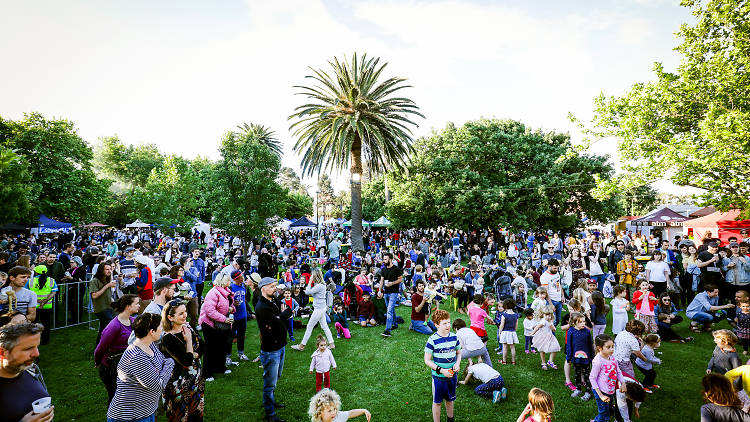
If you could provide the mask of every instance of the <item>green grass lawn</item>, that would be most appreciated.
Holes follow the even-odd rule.
[[[339,368],[331,374],[332,387],[342,396],[343,409],[366,408],[372,412],[374,421],[430,421],[431,392],[430,373],[423,362],[423,350],[427,337],[407,330],[407,324],[395,330],[392,338],[381,338],[382,327],[362,328],[351,324],[352,338],[337,340],[334,354]],[[56,421],[103,421],[106,413],[106,392],[98,377],[91,356],[97,332],[83,326],[53,332],[51,345],[42,347],[40,364],[56,409]],[[556,406],[556,421],[588,421],[596,415],[596,405],[593,399],[588,402],[570,398],[569,391],[564,385],[563,365],[564,357],[560,354],[556,359],[559,370],[542,371],[538,354],[525,355],[521,344],[518,350],[518,366],[494,364],[505,379],[509,392],[506,402],[495,404],[474,394],[473,387],[458,385],[456,405],[456,421],[514,421],[525,406],[527,393],[534,386],[552,393]],[[700,381],[714,346],[710,333],[698,334],[695,342],[686,344],[663,343],[661,348],[663,364],[657,368],[657,382],[663,388],[650,396],[641,408],[641,421],[697,421],[701,404]],[[259,421],[263,415],[261,404],[262,370],[257,363],[245,362],[232,373],[206,385],[206,421]],[[287,406],[278,413],[288,421],[304,421],[310,397],[315,393],[314,377],[308,371],[315,336],[323,331],[316,329],[306,351],[300,353],[287,347],[284,373],[277,387],[276,398]],[[248,324],[247,354],[254,357],[259,349],[257,325],[251,320]],[[409,320],[409,307],[397,307],[398,314]],[[497,347],[495,332],[491,330],[490,351]],[[688,336],[687,322],[676,330],[683,336]],[[295,332],[297,339],[302,337],[303,329]],[[519,323],[519,337],[523,343],[522,328]],[[718,327],[727,328],[727,323],[723,321]],[[564,334],[558,330],[558,340]],[[493,359],[497,362],[498,357],[492,352]]]

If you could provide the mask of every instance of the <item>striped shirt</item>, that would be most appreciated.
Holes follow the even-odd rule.
[[[155,414],[163,390],[171,376],[174,365],[173,359],[164,357],[157,345],[152,343],[150,348],[155,356],[148,356],[141,348],[131,344],[125,351],[117,367],[118,375],[116,392],[107,412],[107,418],[124,421],[142,419]]]
[[[445,337],[440,336],[437,332],[431,335],[428,339],[424,349],[425,353],[431,355],[434,363],[439,367],[445,369],[452,368],[456,362],[457,352],[461,347],[455,334],[451,332]],[[431,370],[433,376],[444,377],[444,375],[438,374],[435,370]]]

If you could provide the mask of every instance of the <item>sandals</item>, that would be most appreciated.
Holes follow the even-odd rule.
[[[547,364],[550,368],[557,370],[558,368],[552,361],[548,361]]]
[[[516,361],[514,359],[512,362],[511,360],[511,365],[516,365]]]
[[[544,371],[548,370],[548,368],[546,364],[544,363],[542,363],[541,366],[542,370],[546,370]]]
[[[507,363],[507,362],[503,360],[499,360],[498,362],[503,365],[506,365]]]

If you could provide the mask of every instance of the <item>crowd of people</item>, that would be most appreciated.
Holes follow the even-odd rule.
[[[13,402],[11,420],[52,420],[53,408],[36,413],[31,403],[48,395],[35,360],[38,346],[63,333],[49,331],[62,308],[79,322],[88,303],[100,324],[92,355],[109,400],[108,421],[150,421],[161,408],[169,420],[202,420],[204,411],[204,384],[226,375],[241,361],[258,360],[264,369],[262,403],[266,420],[282,421],[277,411],[284,407],[273,394],[283,372],[287,342],[295,342],[294,329],[304,328],[304,337],[290,348],[303,352],[316,327],[320,327],[310,365],[318,393],[310,400],[310,420],[341,420],[371,413],[364,409],[341,412],[339,396],[330,389],[336,339],[351,337],[350,324],[363,329],[379,325],[386,340],[401,329],[427,336],[423,359],[431,371],[433,391],[432,419],[439,421],[443,402],[451,422],[458,381],[481,380],[474,393],[497,402],[504,399],[508,389],[490,354],[501,354],[500,365],[516,365],[516,346],[523,332],[525,354],[539,354],[541,369],[555,372],[561,366],[572,397],[583,401],[596,400],[596,421],[607,421],[616,414],[627,422],[647,395],[658,394],[656,352],[662,341],[681,343],[692,341],[673,330],[685,316],[694,332],[711,331],[713,324],[726,319],[733,329],[712,331],[717,345],[702,384],[707,403],[700,411],[706,421],[749,420],[750,398],[727,382],[739,378],[750,387],[750,366],[741,363],[734,345],[750,346],[750,265],[746,232],[721,247],[718,239],[665,239],[637,234],[587,232],[565,235],[553,232],[459,231],[442,228],[427,230],[365,230],[365,251],[349,251],[350,232],[334,225],[317,232],[279,230],[263,238],[245,240],[215,232],[195,232],[187,236],[170,236],[158,230],[110,230],[35,236],[3,236],[0,240],[0,378],[13,381],[0,385],[0,401],[5,404],[11,391],[29,391],[22,400]],[[519,421],[545,421],[555,413],[552,397],[541,389],[533,389]],[[255,318],[261,338],[260,351],[246,355],[244,346],[248,321]],[[411,307],[409,324],[395,311],[400,306]],[[467,360],[465,375],[459,376],[462,360]],[[71,293],[70,284],[87,286]],[[559,331],[564,333],[564,345],[558,342]]]

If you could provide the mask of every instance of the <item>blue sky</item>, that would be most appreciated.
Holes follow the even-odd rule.
[[[372,1],[314,0],[274,2],[256,1],[45,1],[23,2],[1,0],[0,49],[5,62],[0,68],[0,116],[19,119],[24,112],[38,111],[49,117],[64,117],[75,122],[82,137],[94,145],[99,137],[117,134],[126,143],[154,142],[164,151],[190,157],[198,154],[215,158],[222,134],[243,122],[257,122],[271,127],[285,143],[284,164],[299,171],[299,158],[291,152],[293,143],[286,118],[300,102],[291,86],[303,83],[308,66],[323,67],[331,57],[365,51],[390,63],[390,75],[406,76],[414,87],[408,92],[426,115],[415,135],[426,135],[451,121],[458,124],[481,117],[514,118],[532,127],[571,133],[574,140],[580,138],[567,118],[569,111],[584,119],[591,116],[593,98],[601,92],[618,95],[635,82],[651,79],[653,62],[662,61],[668,70],[677,67],[675,30],[693,16],[675,0],[507,1]],[[617,163],[615,143],[609,140],[597,143],[591,152],[610,154]],[[336,187],[343,189],[345,177],[340,177]]]

